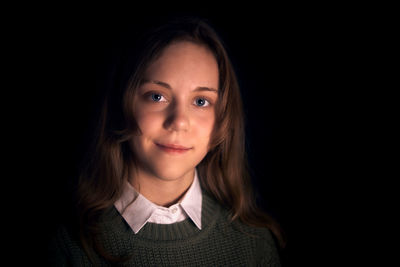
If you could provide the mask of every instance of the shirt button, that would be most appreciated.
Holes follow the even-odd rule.
[[[173,207],[171,211],[173,214],[177,212],[177,208],[175,207]]]

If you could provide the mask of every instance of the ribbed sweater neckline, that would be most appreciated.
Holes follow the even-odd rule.
[[[198,229],[194,223],[190,218],[180,222],[169,224],[165,224],[147,223],[136,235],[116,209],[114,210],[121,219],[121,224],[117,226],[117,231],[126,234],[126,232],[130,232],[130,236],[136,239],[141,239],[151,241],[171,241],[186,240],[191,237],[205,234],[213,227],[221,213],[221,207],[213,198],[203,191],[202,212],[202,230]]]

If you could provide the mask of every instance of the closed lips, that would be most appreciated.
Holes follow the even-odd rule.
[[[172,144],[160,144],[156,143],[156,145],[167,148],[179,150],[188,150],[192,148],[185,147],[180,145]]]

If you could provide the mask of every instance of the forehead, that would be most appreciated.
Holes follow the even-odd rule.
[[[218,87],[218,79],[219,75],[218,66],[215,56],[206,46],[187,41],[181,41],[170,44],[166,47],[155,61],[150,64],[145,73],[145,79],[154,80],[160,80],[169,83],[189,82],[190,81],[194,83],[205,83],[204,86]]]

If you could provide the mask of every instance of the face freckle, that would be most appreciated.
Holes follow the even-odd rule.
[[[217,62],[211,51],[206,46],[184,41],[172,43],[165,48],[158,59],[151,63],[145,72],[145,76],[141,85],[137,90],[134,105],[134,111],[135,117],[142,134],[134,137],[132,141],[132,147],[139,163],[139,168],[147,173],[162,179],[172,180],[180,177],[195,168],[207,154],[209,143],[215,120],[215,105],[218,99],[218,93],[219,75]]]

